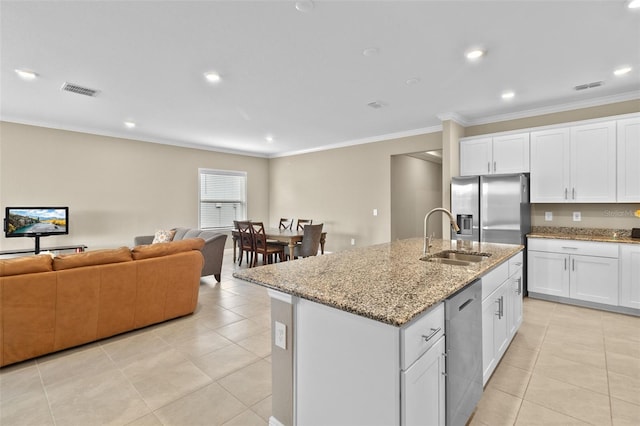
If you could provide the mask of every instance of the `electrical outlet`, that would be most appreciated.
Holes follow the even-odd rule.
[[[277,321],[275,323],[275,345],[285,350],[286,350],[286,325]]]
[[[355,240],[353,237],[351,240],[351,244],[352,246],[355,245]]]
[[[553,213],[551,212],[545,212],[545,221],[552,221],[553,219]]]
[[[378,214],[378,209],[373,209],[373,216],[377,216]]]
[[[581,212],[573,212],[573,220],[574,222],[578,222],[581,221]]]

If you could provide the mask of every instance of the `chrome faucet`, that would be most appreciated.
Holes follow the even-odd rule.
[[[424,243],[423,256],[426,256],[428,252],[431,245],[431,237],[428,233],[428,220],[432,214],[438,211],[442,212],[448,215],[450,220],[451,226],[457,233],[460,230],[451,212],[444,208],[434,208],[425,215],[424,222]]]

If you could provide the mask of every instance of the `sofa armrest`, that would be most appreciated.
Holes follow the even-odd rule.
[[[214,235],[205,237],[205,235],[199,236],[205,240],[205,244],[201,251],[205,260],[205,264],[202,272],[202,276],[214,275],[217,281],[220,281],[224,250],[227,237],[227,234],[217,233]]]
[[[136,236],[134,239],[134,246],[144,245],[148,245],[152,243],[154,238],[154,234],[149,236]]]

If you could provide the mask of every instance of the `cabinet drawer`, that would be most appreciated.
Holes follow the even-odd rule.
[[[411,322],[409,325],[401,329],[401,347],[402,351],[401,358],[402,364],[400,369],[405,370],[417,359],[437,342],[440,337],[444,335],[444,326],[445,322],[444,311],[444,303],[440,303],[439,305]]]
[[[523,254],[524,253],[520,252],[508,260],[509,270],[509,276],[511,276],[515,274],[519,269],[522,269],[523,265]]]
[[[528,241],[528,250],[552,252],[567,254],[574,254],[590,256],[598,256],[603,257],[618,258],[618,243],[594,242],[559,239],[530,238]]]
[[[504,281],[508,279],[509,275],[509,264],[506,260],[496,268],[483,276],[482,277],[482,300],[483,300],[496,290]]]

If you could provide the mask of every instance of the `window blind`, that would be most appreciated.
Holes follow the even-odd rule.
[[[199,169],[199,192],[200,196],[199,205],[199,225],[201,229],[233,228],[233,220],[246,220],[246,188],[247,172],[206,169]]]

